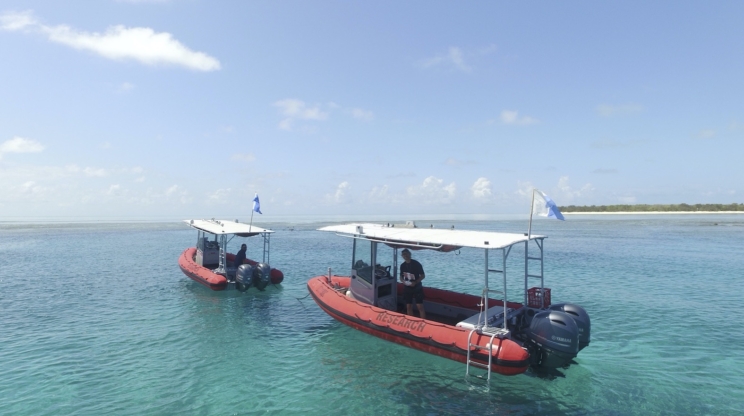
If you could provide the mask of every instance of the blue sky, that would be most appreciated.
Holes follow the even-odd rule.
[[[242,218],[249,217],[254,193],[260,195],[264,217],[312,215],[398,215],[409,218],[431,215],[528,213],[532,187],[540,188],[560,205],[639,203],[742,203],[744,168],[744,2],[637,2],[247,1],[157,0],[7,1],[0,8],[0,220],[32,218]]]

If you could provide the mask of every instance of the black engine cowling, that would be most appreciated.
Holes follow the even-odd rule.
[[[580,306],[572,304],[556,304],[550,306],[550,310],[562,311],[570,315],[576,323],[579,331],[579,351],[589,345],[590,341],[591,323],[590,318],[585,309]]]
[[[567,313],[555,310],[548,310],[537,313],[533,318],[529,328],[526,332],[527,338],[532,344],[534,362],[537,366],[555,368],[561,367],[569,364],[572,359],[579,353],[579,329],[572,316]]]
[[[253,276],[255,267],[249,264],[241,264],[236,271],[236,287],[239,291],[244,292],[253,285]]]
[[[264,263],[257,263],[252,273],[253,277],[253,284],[257,289],[262,290],[270,283],[270,272],[271,270],[269,265]]]

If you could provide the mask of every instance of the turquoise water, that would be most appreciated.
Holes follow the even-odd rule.
[[[744,289],[744,215],[695,216],[572,216],[565,222],[542,220],[534,224],[533,232],[546,235],[546,286],[552,289],[553,303],[570,302],[585,306],[592,319],[592,342],[568,369],[549,374],[528,373],[512,377],[495,376],[489,386],[482,379],[465,377],[465,365],[413,350],[360,333],[329,318],[307,295],[306,282],[311,276],[348,270],[351,240],[313,230],[322,224],[259,224],[277,230],[271,241],[271,264],[285,273],[284,284],[242,293],[215,293],[185,277],[176,264],[181,251],[195,243],[196,233],[181,223],[75,224],[0,224],[0,414],[34,415],[163,414],[510,414],[604,414],[615,415],[688,414],[731,415],[744,413],[744,316],[740,311]],[[482,252],[414,253],[426,270],[428,285],[477,293],[481,283],[478,277],[463,278],[463,271],[482,271]],[[525,221],[435,221],[433,226],[525,232]],[[248,239],[249,257],[256,257],[258,242]],[[509,284],[517,292],[521,285],[518,278]]]

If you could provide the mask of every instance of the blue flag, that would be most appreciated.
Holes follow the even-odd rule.
[[[258,195],[256,193],[253,199],[253,211],[258,212],[259,214],[263,214],[262,213],[260,210],[260,204]]]
[[[554,218],[560,220],[566,220],[562,214],[553,200],[540,190],[535,189],[536,193],[535,203],[538,215],[545,216],[549,218]],[[542,198],[542,201],[537,201]]]

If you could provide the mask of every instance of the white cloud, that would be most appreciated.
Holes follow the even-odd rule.
[[[597,106],[597,112],[602,116],[606,117],[616,115],[625,115],[637,113],[643,111],[643,106],[636,104],[613,105],[607,104],[602,104]]]
[[[87,167],[81,171],[87,176],[96,177],[103,177],[108,175],[107,171],[106,170],[102,168],[97,168]]]
[[[274,105],[280,108],[283,115],[290,117],[307,120],[324,120],[327,118],[328,114],[322,111],[319,106],[309,107],[302,101],[297,99],[286,99],[275,102]]]
[[[250,154],[233,154],[231,157],[232,160],[240,161],[245,162],[252,162],[256,159],[254,155],[249,153]]]
[[[328,119],[328,113],[321,110],[320,105],[308,106],[301,100],[297,99],[284,99],[276,102],[272,105],[279,108],[281,114],[285,117],[279,124],[279,129],[291,131],[296,120],[309,120],[320,121]]]
[[[637,200],[638,199],[634,196],[627,196],[623,197],[619,197],[617,201],[621,203],[619,204],[636,204]]]
[[[618,170],[613,168],[597,168],[599,169],[595,169],[592,173],[601,174],[614,174],[618,173]]]
[[[33,140],[19,137],[13,137],[15,138],[6,141],[0,145],[0,152],[9,153],[20,153],[39,152],[44,150],[44,146],[37,142]]]
[[[16,31],[35,26],[38,24],[34,16],[32,11],[17,12],[7,12],[0,15],[0,29],[8,31]]]
[[[141,195],[132,197],[130,202],[142,205],[165,204],[169,204],[175,201],[184,204],[190,204],[193,200],[188,191],[177,185],[173,185],[161,191],[151,188],[148,189],[146,193]],[[214,194],[208,196],[207,204],[222,203],[224,195],[229,195],[229,189],[225,190],[219,190]]]
[[[281,130],[291,131],[292,129],[292,118],[288,118],[283,120],[278,124],[278,128]]]
[[[454,182],[444,186],[444,181],[433,176],[430,176],[425,179],[421,185],[407,188],[407,196],[412,199],[417,203],[426,205],[437,204],[447,204],[453,202],[456,194],[456,186]]]
[[[497,51],[497,46],[494,44],[492,44],[487,46],[479,48],[478,50],[478,54],[483,55],[489,55]]]
[[[232,193],[230,188],[225,189],[219,189],[210,194],[207,195],[208,201],[210,203],[214,203],[223,204],[228,202],[229,198]],[[173,194],[177,191],[178,187],[175,185],[167,190],[169,196]]]
[[[471,188],[473,196],[477,199],[482,199],[489,198],[492,194],[490,181],[484,177],[479,177],[474,183]]]
[[[584,196],[594,190],[593,186],[589,183],[585,184],[581,188],[577,189],[572,188],[569,184],[569,176],[564,176],[559,178],[558,185],[559,194],[555,196],[563,198],[566,201],[562,203],[558,203],[559,205],[563,205],[567,204],[574,199]]]
[[[350,110],[352,117],[358,120],[367,121],[372,121],[374,118],[374,113],[371,111],[366,110],[358,108],[354,108]]]
[[[170,215],[176,206],[194,203],[193,199],[181,186],[168,190],[167,186],[146,189],[133,181],[137,176],[136,171],[142,171],[141,167],[102,169],[88,168],[88,173],[97,174],[105,170],[107,178],[111,178],[102,188],[98,185],[103,178],[97,177],[87,178],[85,169],[73,164],[63,166],[13,165],[4,166],[0,178],[0,203],[12,208],[12,212],[6,210],[6,215],[24,216],[41,215],[55,216],[62,215],[71,215],[81,217],[102,215],[101,208],[107,206],[106,212],[116,212],[124,216],[134,216],[155,214],[154,210]],[[203,205],[205,198],[199,198],[198,205]],[[127,189],[127,185],[131,185],[132,189]],[[143,210],[139,207],[151,207]]]
[[[111,185],[106,193],[108,194],[106,195],[118,195],[120,192],[121,188],[119,184],[114,184],[112,185]]]
[[[40,194],[44,192],[46,188],[40,187],[42,186],[37,185],[35,181],[27,181],[21,185],[19,189],[21,193],[32,194]]]
[[[375,116],[372,111],[359,108],[344,108],[338,104],[333,102],[322,104],[308,105],[304,101],[293,98],[287,98],[273,103],[272,106],[277,107],[280,113],[284,118],[279,122],[278,127],[281,130],[292,131],[296,130],[297,121],[324,121],[329,119],[331,111],[340,111],[349,115],[357,120],[368,122],[374,120]],[[306,124],[298,130],[309,131],[313,131]]]
[[[50,40],[81,50],[88,50],[107,58],[115,60],[121,60],[132,59],[148,65],[158,65],[165,64],[182,66],[199,71],[210,71],[219,70],[221,66],[218,60],[204,53],[192,51],[173,38],[171,34],[166,32],[156,33],[153,29],[141,27],[129,28],[122,25],[118,25],[108,28],[105,34],[80,32],[65,26],[60,26],[45,28],[44,32],[48,35]]]
[[[135,88],[135,85],[128,82],[124,82],[117,88],[117,92],[120,93],[127,93],[131,91]]]
[[[23,29],[46,35],[50,41],[58,43],[80,50],[86,50],[112,60],[134,60],[147,65],[171,65],[180,66],[199,71],[215,71],[221,68],[220,61],[202,52],[193,51],[175,39],[169,32],[155,32],[152,28],[142,27],[126,27],[122,25],[110,26],[104,33],[80,31],[65,25],[49,26],[38,23],[30,10],[22,13],[7,13],[0,15],[0,24],[3,29],[15,31]]]
[[[643,143],[639,140],[620,141],[609,139],[604,138],[591,143],[591,147],[599,149],[624,148],[628,148],[635,147]]]
[[[535,189],[531,182],[524,182],[518,181],[517,185],[518,189],[515,193],[521,197],[527,197],[531,198],[532,197],[533,189]]]
[[[574,199],[586,196],[594,190],[594,188],[590,183],[584,184],[581,188],[577,189],[572,188],[569,184],[569,176],[561,176],[556,187],[549,188],[545,188],[533,186],[531,182],[518,182],[518,190],[515,192],[524,199],[528,198],[532,198],[532,191],[536,188],[544,192],[560,206],[570,204]]]
[[[389,188],[387,184],[382,186],[376,186],[372,188],[368,195],[369,200],[375,202],[387,201],[389,198],[388,194]]]
[[[517,111],[505,110],[501,112],[500,118],[503,124],[514,125],[527,125],[539,123],[539,120],[529,116],[522,116],[520,117]]]
[[[6,141],[0,144],[0,157],[1,159],[4,153],[34,153],[43,151],[45,147],[37,141],[16,136],[12,139]]]
[[[461,160],[450,157],[445,161],[445,165],[453,167],[459,167],[469,165],[476,165],[478,161],[472,160]]]
[[[188,204],[192,202],[193,198],[189,194],[189,192],[183,189],[177,185],[173,185],[165,191],[165,197],[169,199],[176,197],[178,201],[182,204]],[[209,196],[210,202],[223,203],[228,202],[227,200],[231,193],[229,188],[227,189],[222,189],[218,190],[213,194]]]
[[[346,198],[347,191],[348,191],[350,186],[348,182],[344,181],[337,186],[336,190],[331,199],[334,203],[340,203],[345,202]]]
[[[140,174],[144,171],[141,167],[125,168],[110,169],[91,167],[82,168],[75,164],[69,164],[63,168],[65,173],[70,174],[77,174],[81,173],[86,176],[91,177],[105,177],[120,174],[131,174],[135,175]]]
[[[466,73],[471,71],[471,67],[465,63],[464,55],[461,49],[457,47],[450,47],[446,53],[426,60],[421,64],[425,68],[429,68],[441,65],[446,65],[454,67],[456,69]]]
[[[712,129],[704,129],[706,130],[701,130],[697,135],[696,137],[700,139],[711,139],[715,137],[716,133],[716,131]]]

